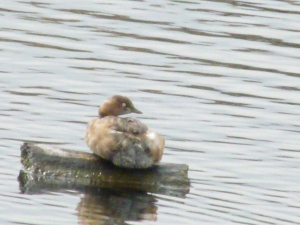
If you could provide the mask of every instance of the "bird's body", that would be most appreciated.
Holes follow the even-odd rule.
[[[106,100],[99,109],[99,118],[90,121],[87,127],[85,135],[85,140],[88,145],[95,154],[111,162],[117,166],[127,168],[148,168],[156,164],[161,160],[165,142],[163,137],[159,134],[148,129],[146,125],[142,123],[138,120],[133,118],[122,118],[117,116],[130,113],[135,113],[142,114],[139,110],[135,109],[131,101],[127,97],[116,95]]]

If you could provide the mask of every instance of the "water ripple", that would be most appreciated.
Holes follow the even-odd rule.
[[[49,0],[42,2],[24,1],[10,1],[0,5],[0,56],[1,62],[0,77],[0,132],[2,153],[0,157],[0,190],[1,224],[91,224],[98,221],[114,224],[140,223],[177,224],[298,224],[300,203],[299,198],[299,163],[300,103],[299,99],[300,75],[299,65],[300,53],[299,17],[300,5],[297,1],[248,0],[240,1],[203,0],[199,1],[101,1],[89,0],[84,2],[76,0],[71,3]],[[21,195],[17,178],[21,168],[19,147],[23,141],[29,141],[55,145],[59,147],[89,152],[83,138],[87,122],[97,116],[98,107],[104,99],[113,94],[126,94],[143,113],[136,116],[152,128],[163,134],[167,140],[163,162],[189,164],[190,193],[183,198],[142,193],[116,192],[101,190],[87,193],[76,190],[42,190],[30,195]]]

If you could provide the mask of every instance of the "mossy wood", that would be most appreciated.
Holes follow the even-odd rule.
[[[119,168],[93,154],[89,153],[70,150],[57,149],[45,145],[25,143],[21,146],[21,161],[26,170],[21,170],[19,175],[20,187],[22,191],[28,193],[42,191],[42,189],[79,189],[79,190],[103,188],[140,191],[183,197],[189,192],[190,184],[188,177],[188,166],[184,164],[174,164],[162,163],[149,169],[137,170]]]

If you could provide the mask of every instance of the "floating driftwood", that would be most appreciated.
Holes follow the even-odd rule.
[[[101,188],[119,190],[127,190],[147,192],[183,197],[189,192],[190,184],[188,177],[188,166],[184,164],[174,164],[162,163],[149,169],[137,170],[119,168],[95,155],[90,153],[68,150],[59,149],[44,145],[38,144],[24,143],[21,147],[21,161],[26,170],[21,170],[19,176],[20,187],[22,192],[27,193],[37,193],[46,189],[56,190],[61,189],[92,190]]]

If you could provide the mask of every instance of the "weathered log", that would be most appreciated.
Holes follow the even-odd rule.
[[[139,170],[119,168],[93,154],[89,153],[70,150],[59,149],[44,145],[25,143],[21,147],[21,161],[26,170],[21,170],[19,176],[20,188],[22,192],[31,193],[37,193],[46,189],[56,190],[61,189],[92,190],[101,188],[118,190],[129,190],[147,192],[183,197],[189,192],[190,184],[188,177],[188,166],[184,164],[174,164],[162,163],[152,168]]]

